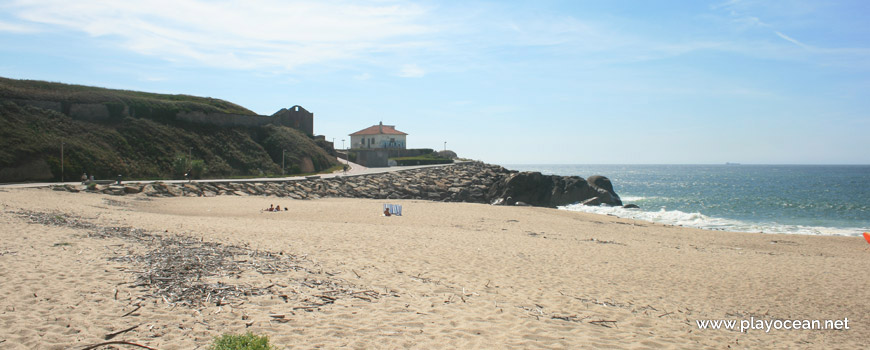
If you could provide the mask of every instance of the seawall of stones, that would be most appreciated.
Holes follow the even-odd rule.
[[[612,196],[602,196],[606,191],[590,183],[591,190],[583,192],[552,185],[570,180],[574,182],[586,180],[576,177],[542,176],[547,181],[540,181],[533,186],[526,184],[515,186],[517,176],[541,177],[540,173],[518,173],[499,166],[476,162],[467,162],[450,165],[359,176],[343,176],[302,180],[257,182],[208,182],[128,184],[120,185],[70,185],[54,186],[53,190],[76,192],[91,192],[118,195],[140,194],[151,197],[207,197],[227,195],[236,196],[265,196],[288,197],[294,199],[315,199],[329,197],[384,199],[413,199],[450,202],[495,203],[510,205],[522,205],[527,204],[553,207],[564,204],[588,201],[592,204],[621,205],[621,202],[614,202],[607,198],[619,198],[611,189]],[[510,198],[542,198],[549,198],[541,201],[518,202]]]
[[[501,167],[478,162],[468,162],[449,166],[435,167],[359,176],[342,176],[324,179],[311,179],[290,181],[250,182],[211,182],[165,183],[160,182],[144,184],[131,183],[120,185],[71,185],[53,186],[53,190],[76,192],[90,192],[114,195],[143,194],[152,197],[177,197],[181,196],[204,197],[223,195],[248,196],[266,196],[289,197],[295,199],[314,199],[326,197],[366,198],[377,199],[418,199],[438,201],[471,202],[488,203],[487,192],[489,187],[512,172]]]

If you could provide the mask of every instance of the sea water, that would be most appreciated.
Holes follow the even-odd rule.
[[[504,165],[509,169],[523,171],[537,171],[545,174],[588,177],[592,175],[603,175],[610,179],[616,192],[625,204],[637,204],[641,209],[626,209],[621,207],[568,205],[559,209],[603,214],[667,224],[709,229],[750,232],[856,236],[870,229],[870,166],[866,165]]]

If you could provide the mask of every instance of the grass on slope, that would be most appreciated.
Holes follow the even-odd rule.
[[[241,106],[219,99],[186,95],[177,95],[152,93],[77,85],[31,80],[17,80],[0,77],[0,98],[51,101],[73,103],[99,103],[106,104],[110,110],[121,108],[126,104],[140,113],[156,113],[163,110],[217,112],[252,115],[256,114]]]
[[[209,178],[232,176],[265,176],[281,174],[281,149],[285,150],[287,170],[306,171],[322,171],[336,165],[336,161],[310,137],[297,130],[281,126],[247,128],[243,127],[222,127],[186,123],[166,124],[148,119],[126,117],[111,125],[74,120],[61,113],[29,106],[23,107],[11,102],[0,102],[0,167],[0,181],[45,180],[59,180],[61,176],[61,141],[64,145],[64,180],[78,179],[84,171],[102,179],[113,179],[120,173],[127,179],[162,178],[178,178],[174,164],[177,157],[191,154],[194,160],[203,160],[206,168],[204,177]],[[30,163],[42,164],[48,173],[41,178],[20,179],[8,170]],[[314,169],[305,169],[307,161]]]

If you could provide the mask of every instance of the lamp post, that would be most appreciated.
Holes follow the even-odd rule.
[[[285,175],[285,150],[282,149],[282,175]]]
[[[446,152],[446,146],[447,142],[445,140],[444,145],[444,149]]]
[[[64,143],[62,140],[61,145],[61,182],[64,182]]]
[[[346,151],[345,146],[345,139],[340,140],[342,141],[342,149],[345,149]]]

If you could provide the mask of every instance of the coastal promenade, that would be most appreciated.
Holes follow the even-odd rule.
[[[339,177],[349,177],[393,172],[434,167],[449,166],[463,162],[458,162],[451,164],[422,165],[412,166],[397,166],[381,168],[370,168],[338,158],[339,162],[343,164],[346,163],[350,166],[347,172],[340,170],[332,173],[311,175],[309,176],[318,176],[324,179]],[[210,179],[195,180],[195,182],[202,183],[225,183],[229,182],[238,183],[262,183],[306,180],[308,176],[290,176],[277,178],[271,177],[250,178]],[[0,188],[33,188],[63,185],[77,185],[82,183],[79,181],[68,181],[66,182],[45,182],[23,183],[14,183],[0,184]],[[122,184],[145,184],[159,182],[170,184],[181,184],[189,182],[188,180],[132,180],[130,181],[122,180]],[[100,180],[115,180],[113,179],[97,179]]]

